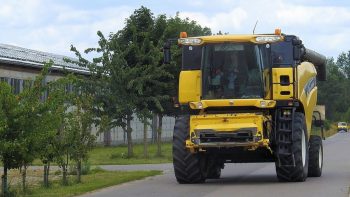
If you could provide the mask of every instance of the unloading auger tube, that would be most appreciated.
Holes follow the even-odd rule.
[[[326,79],[326,66],[327,60],[325,56],[314,51],[310,49],[305,48],[305,52],[303,58],[304,56],[304,60],[308,61],[314,64],[318,73],[317,78],[321,81],[325,81]]]

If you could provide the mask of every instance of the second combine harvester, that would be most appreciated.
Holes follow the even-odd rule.
[[[264,162],[275,162],[277,176],[280,181],[304,181],[308,176],[315,177],[321,176],[323,163],[322,137],[311,135],[312,117],[317,99],[317,80],[325,80],[326,76],[325,68],[326,60],[324,56],[305,48],[299,38],[293,35],[282,34],[278,28],[274,34],[233,35],[221,35],[194,37],[187,37],[186,33],[182,32],[177,44],[182,47],[182,70],[180,74],[178,99],[184,114],[177,118],[174,129],[173,144],[173,160],[176,179],[180,183],[199,183],[211,178],[219,178],[225,163]],[[170,47],[168,42],[164,47],[165,63],[170,62]]]

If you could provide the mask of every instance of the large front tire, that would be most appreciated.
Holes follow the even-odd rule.
[[[311,135],[310,138],[309,158],[309,160],[308,177],[319,177],[322,175],[323,161],[323,151],[322,138],[319,136]]]
[[[308,155],[309,151],[308,150],[308,140],[307,129],[304,114],[299,112],[295,112],[294,116],[293,127],[293,142],[289,145],[292,152],[294,156],[294,163],[292,157],[289,157],[285,162],[284,160],[284,165],[280,165],[280,162],[276,158],[276,171],[279,181],[298,182],[302,182],[306,180],[308,173],[308,160],[309,162]]]
[[[173,136],[173,162],[175,175],[177,182],[181,184],[202,183],[205,181],[205,166],[206,162],[204,156],[199,154],[200,153],[194,154],[190,153],[186,148],[185,143],[189,136],[189,116],[181,116],[176,119]]]

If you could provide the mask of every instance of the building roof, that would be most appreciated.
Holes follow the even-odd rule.
[[[63,58],[67,58],[76,61],[78,60],[76,59],[60,55],[44,52],[33,50],[6,44],[0,44],[0,63],[5,63],[24,66],[41,68],[45,62],[49,62],[51,59],[54,63],[52,68],[57,70],[61,70],[65,69],[69,71],[84,74],[89,74],[89,68],[84,68],[72,63],[65,62]]]

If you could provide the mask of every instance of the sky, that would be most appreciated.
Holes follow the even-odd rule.
[[[99,30],[108,35],[111,32],[116,32],[124,27],[125,19],[132,14],[134,10],[144,6],[150,9],[155,15],[164,14],[174,17],[178,11],[181,18],[187,18],[197,21],[200,25],[208,27],[215,33],[220,31],[232,34],[251,34],[255,24],[258,20],[255,33],[273,33],[275,28],[282,28],[282,33],[298,35],[306,47],[314,50],[327,56],[336,58],[342,52],[350,51],[350,0],[336,0],[276,0],[272,1],[266,0],[192,0],[188,1],[154,0],[143,1],[123,0],[15,0],[0,0],[0,43],[7,44],[74,57],[70,49],[71,43],[81,51],[90,47],[96,47],[98,39],[96,32]]]

